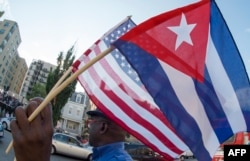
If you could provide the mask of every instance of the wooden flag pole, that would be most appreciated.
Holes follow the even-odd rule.
[[[64,74],[57,82],[54,86],[49,93],[51,93],[51,91],[52,91],[60,85],[65,79],[72,71],[73,67],[72,66],[68,68],[68,69]]]
[[[78,70],[72,75],[62,83],[56,88],[51,91],[43,101],[36,109],[28,118],[28,121],[31,122],[44,108],[54,97],[58,94],[67,86],[72,82],[82,73],[90,67],[95,63],[111,52],[114,48],[112,45],[111,47],[107,49],[94,58],[83,66],[83,67]],[[13,145],[13,141],[11,141],[7,149],[6,148],[6,153],[8,153]]]

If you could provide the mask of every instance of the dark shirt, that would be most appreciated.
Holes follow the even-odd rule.
[[[108,144],[103,146],[95,147],[93,149],[93,156],[92,161],[133,161],[133,159],[131,157],[124,148],[124,143],[122,142],[118,142],[116,143]]]

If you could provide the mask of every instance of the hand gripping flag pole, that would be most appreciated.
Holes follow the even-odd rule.
[[[67,79],[63,82],[63,81],[66,77],[72,70],[73,67],[70,67],[67,71],[56,84],[44,100],[29,117],[28,120],[30,122],[37,116],[52,99],[56,96],[67,86],[76,79],[79,75],[90,67],[95,63],[104,57],[112,51],[115,48],[111,46],[111,47],[107,49],[97,56],[90,61],[84,66],[78,70]],[[13,145],[13,141],[11,141],[5,152],[7,153],[5,154],[9,153],[9,152]]]
[[[56,89],[65,79],[70,73],[72,71],[73,67],[71,66],[58,81],[54,86],[46,97],[45,100],[50,97],[50,95],[54,89]],[[5,152],[6,154],[9,153],[10,150],[13,144],[13,142],[11,141],[7,148]],[[37,113],[35,117],[31,120],[30,121],[30,122],[36,117],[38,113]],[[44,106],[45,107],[40,107],[42,108],[46,107]]]

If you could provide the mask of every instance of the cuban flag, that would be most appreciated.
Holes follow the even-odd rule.
[[[238,132],[245,131],[249,131],[250,127],[250,85],[248,76],[240,54],[224,19],[215,1],[205,0],[167,12],[149,19],[131,30],[112,44],[122,53],[137,72],[140,78],[147,90],[180,137],[188,146],[195,156],[200,161],[211,161],[218,147],[226,140]]]

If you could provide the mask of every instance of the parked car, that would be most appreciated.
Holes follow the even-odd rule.
[[[89,148],[84,147],[81,142],[80,142],[73,136],[67,134],[61,133],[54,133],[52,141],[52,145],[51,154],[58,153],[58,154],[62,154],[73,157],[90,160],[91,161],[92,159],[92,150]]]
[[[184,152],[179,156],[181,157],[179,157],[181,161],[184,161],[186,159],[195,159],[195,157],[192,152],[191,150],[188,150]]]
[[[4,129],[1,122],[0,123],[0,138],[3,138],[4,136]]]
[[[2,124],[4,129],[8,130],[12,130],[10,128],[10,122],[14,119],[16,118],[14,117],[3,117],[5,118],[1,118],[0,121]]]
[[[137,142],[125,142],[125,149],[131,156],[134,160],[141,161],[163,161],[165,160],[162,156],[155,152],[151,149],[145,145],[141,143]]]

